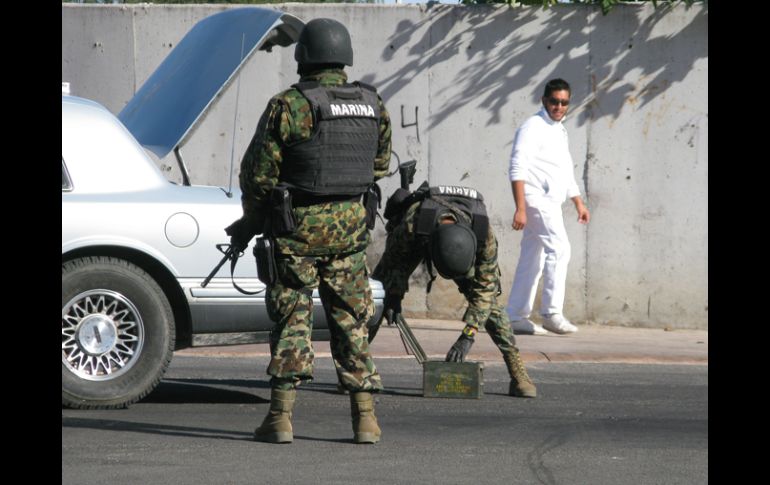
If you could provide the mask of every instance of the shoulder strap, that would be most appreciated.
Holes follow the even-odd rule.
[[[419,208],[415,224],[415,233],[420,236],[428,236],[432,231],[434,227],[439,207],[433,199],[427,198],[422,201],[422,203]]]
[[[425,266],[430,278],[426,288],[426,294],[431,292],[433,282],[436,280],[437,276],[433,269],[432,260],[429,254],[427,254],[427,248],[426,253],[424,257],[424,262]]]
[[[373,86],[369,84],[359,81],[355,81],[351,84],[353,84],[362,88],[370,91],[376,93],[377,91],[376,87]]]
[[[298,90],[304,94],[304,91],[315,88],[316,87],[320,87],[320,83],[316,81],[304,81],[293,84],[292,87]]]

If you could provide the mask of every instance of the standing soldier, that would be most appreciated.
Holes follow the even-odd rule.
[[[434,279],[433,268],[443,277],[454,281],[469,303],[463,319],[466,324],[459,338],[446,355],[446,361],[463,362],[469,351],[482,324],[503,355],[510,377],[509,396],[536,398],[536,388],[528,375],[517,348],[508,317],[497,297],[501,294],[497,256],[497,242],[489,224],[482,194],[471,188],[454,186],[441,186],[431,187],[425,182],[418,190],[407,196],[408,191],[400,189],[389,199],[386,207],[387,235],[385,251],[371,277],[381,281],[386,291],[383,316],[391,324],[400,317],[402,296],[408,291],[408,279],[421,261],[425,261],[431,276],[428,292]],[[379,328],[383,318],[370,331],[370,343]]]
[[[271,376],[271,401],[268,415],[254,433],[254,440],[282,444],[293,441],[291,418],[298,384],[312,379],[314,355],[311,340],[313,317],[312,291],[318,288],[331,334],[331,351],[342,384],[350,393],[352,422],[355,443],[374,443],[380,440],[380,430],[375,416],[372,393],[382,389],[381,380],[369,351],[367,322],[374,314],[374,305],[368,279],[365,256],[378,201],[372,195],[375,181],[387,174],[391,149],[391,127],[388,113],[375,88],[360,82],[348,83],[344,65],[352,66],[353,54],[349,31],[338,21],[322,18],[309,21],[301,31],[294,56],[298,64],[299,83],[271,98],[241,163],[240,182],[244,215],[226,229],[234,247],[243,250],[253,236],[261,232],[268,235],[274,249],[275,278],[267,283],[266,308],[275,325],[270,334],[271,361],[266,372]]]

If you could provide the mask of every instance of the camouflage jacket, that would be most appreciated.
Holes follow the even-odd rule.
[[[269,193],[278,182],[283,158],[282,147],[309,139],[313,131],[313,121],[309,103],[298,90],[291,88],[273,97],[262,115],[255,133],[241,162],[240,181],[244,214],[261,225],[268,211]],[[314,256],[359,251],[365,249],[371,239],[365,224],[365,209],[360,202],[330,202],[306,207],[298,207],[293,210],[298,229],[290,236],[277,238],[275,247],[279,253]],[[378,95],[380,113],[377,157],[373,160],[375,181],[388,173],[391,149],[391,125],[389,115],[381,99]],[[300,81],[316,81],[325,86],[336,86],[344,84],[348,79],[343,69],[326,69],[301,77]]]
[[[416,202],[409,207],[400,223],[390,228],[386,242],[385,252],[372,274],[372,278],[381,281],[387,293],[403,296],[409,289],[408,279],[427,254],[428,237],[415,235],[416,214],[421,202]],[[483,327],[493,309],[498,305],[497,298],[501,293],[500,274],[497,257],[497,242],[490,224],[485,244],[477,248],[474,266],[465,277],[455,280],[459,290],[468,301],[468,307],[463,317],[465,323],[476,328]]]

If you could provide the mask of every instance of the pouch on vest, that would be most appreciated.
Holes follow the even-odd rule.
[[[285,236],[293,233],[296,228],[296,224],[293,213],[292,200],[292,196],[288,187],[284,185],[278,185],[271,190],[270,199],[271,227],[272,235],[278,237]]]
[[[270,286],[275,283],[277,275],[275,260],[273,241],[267,237],[259,236],[256,240],[254,251],[257,267],[257,274],[260,281],[266,285]]]
[[[377,213],[380,206],[381,192],[379,186],[375,183],[370,185],[364,195],[363,201],[366,211],[366,217],[365,219],[366,225],[369,230],[373,230],[375,226]]]

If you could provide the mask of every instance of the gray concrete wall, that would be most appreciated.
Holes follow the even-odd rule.
[[[355,47],[355,62],[349,76],[378,86],[393,119],[393,148],[402,160],[418,159],[417,182],[464,184],[483,191],[498,241],[504,300],[508,297],[522,234],[510,228],[514,206],[507,177],[508,162],[515,128],[536,111],[545,81],[557,76],[566,79],[573,85],[573,103],[566,121],[577,178],[593,217],[588,227],[578,224],[572,203],[564,203],[565,216],[572,249],[564,314],[577,322],[652,327],[708,329],[708,187],[708,8],[677,6],[665,13],[648,5],[619,5],[607,17],[592,7],[560,6],[545,10],[538,7],[286,4],[277,7],[303,18],[332,17],[349,26]],[[195,22],[230,6],[104,6],[62,5],[62,81],[70,81],[73,94],[95,99],[117,113]],[[182,151],[196,184],[228,185],[231,152],[237,166],[269,97],[297,79],[291,48],[257,53],[240,77],[239,103],[235,104],[237,84],[233,84]],[[409,315],[459,318],[466,305],[452,284],[438,279],[430,296],[423,292],[427,277],[421,269],[414,274],[405,309]],[[384,247],[385,232],[378,223],[368,260],[375,265]],[[172,179],[178,176],[172,156],[158,162]],[[381,183],[385,195],[398,187],[397,176]]]

